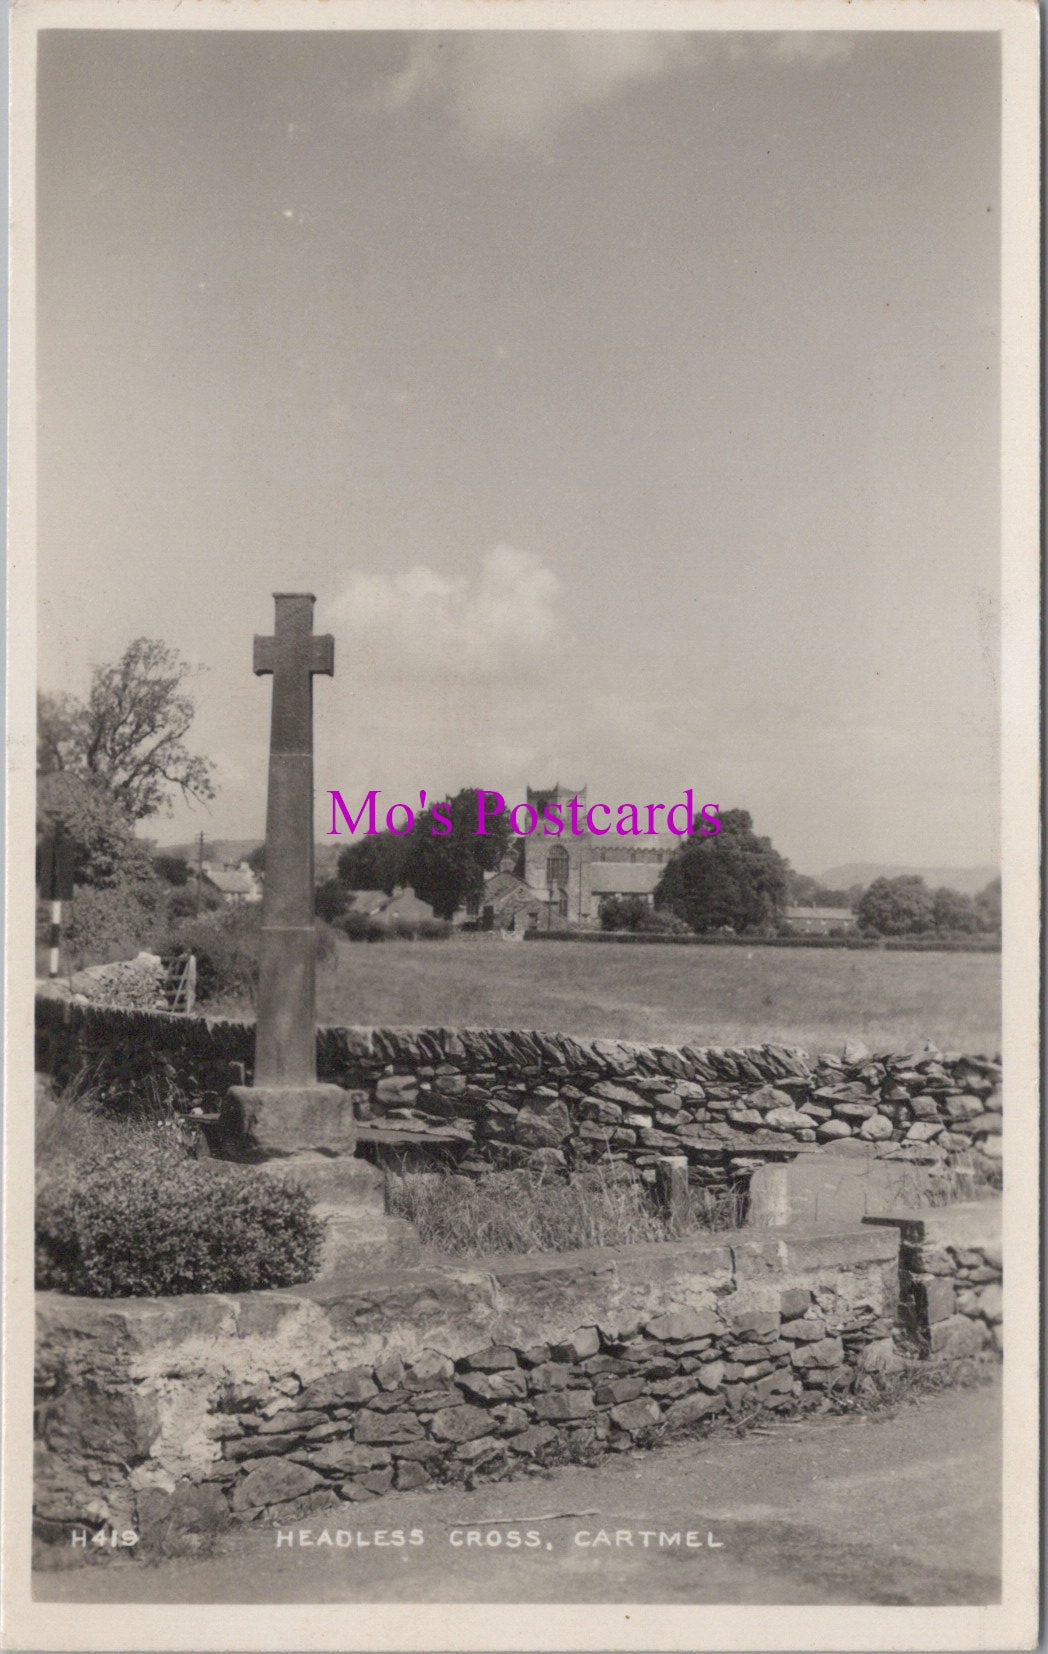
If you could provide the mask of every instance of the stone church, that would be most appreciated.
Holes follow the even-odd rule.
[[[487,877],[483,899],[468,916],[504,929],[597,927],[602,904],[611,897],[634,896],[650,904],[661,873],[680,841],[670,833],[627,839],[613,834],[545,837],[539,828],[523,840],[523,870],[505,867]],[[577,797],[581,813],[588,804],[587,787],[569,788],[558,783],[548,788],[527,788],[527,802],[540,815],[547,805],[559,806],[565,821],[571,800]]]

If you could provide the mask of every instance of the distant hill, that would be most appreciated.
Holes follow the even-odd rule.
[[[818,875],[819,882],[830,889],[846,889],[856,883],[865,887],[878,878],[920,875],[931,890],[945,885],[967,895],[975,895],[999,875],[999,869],[990,865],[962,868],[952,867],[928,867],[866,863],[855,863],[836,866]]]
[[[240,839],[214,838],[204,835],[204,859],[208,861],[235,864],[245,859],[262,841],[258,838]],[[156,853],[182,857],[191,864],[195,864],[198,854],[199,840],[187,842],[158,845]]]
[[[204,846],[204,857],[207,861],[236,864],[243,860],[264,841],[258,838],[244,839],[211,838],[205,835]],[[335,874],[338,853],[346,846],[340,842],[334,844],[320,840],[315,847],[315,866],[318,877],[331,877]],[[198,853],[198,840],[187,843],[168,844],[156,846],[157,853],[182,857],[192,866],[196,864]]]

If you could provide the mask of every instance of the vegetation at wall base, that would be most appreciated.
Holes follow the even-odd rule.
[[[133,1123],[113,1121],[68,1105],[57,1110],[44,1147],[36,1206],[36,1284],[39,1289],[92,1297],[165,1296],[184,1293],[244,1291],[292,1285],[310,1279],[318,1267],[323,1228],[306,1191],[246,1167],[190,1158],[176,1122]]]
[[[708,1197],[697,1191],[672,1220],[655,1207],[650,1189],[636,1169],[621,1162],[568,1178],[545,1170],[492,1171],[477,1179],[447,1172],[412,1174],[390,1180],[390,1210],[414,1224],[423,1244],[455,1257],[510,1253],[522,1254],[660,1242],[717,1229],[736,1229],[742,1224],[745,1200],[742,1193]]]

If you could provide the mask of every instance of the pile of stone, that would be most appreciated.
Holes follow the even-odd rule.
[[[560,1459],[627,1451],[663,1437],[749,1412],[794,1406],[825,1411],[833,1392],[849,1389],[863,1374],[897,1364],[890,1323],[862,1303],[836,1315],[834,1293],[791,1287],[780,1294],[777,1308],[732,1310],[726,1306],[665,1312],[626,1332],[585,1326],[563,1341],[522,1348],[494,1344],[456,1360],[434,1350],[407,1365],[394,1354],[371,1366],[335,1372],[303,1387],[293,1374],[267,1387],[231,1386],[214,1421],[222,1452],[208,1479],[226,1488],[233,1512],[242,1519],[285,1520],[346,1500],[357,1502],[434,1483],[497,1478]]]
[[[162,959],[157,955],[144,951],[132,959],[88,967],[72,975],[69,984],[72,995],[99,1005],[130,1010],[154,1010],[167,1008],[164,986],[165,973]]]

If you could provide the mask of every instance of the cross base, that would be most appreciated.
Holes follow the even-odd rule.
[[[355,1156],[356,1130],[353,1093],[331,1084],[316,1083],[299,1086],[232,1086],[223,1100],[218,1125],[219,1150],[230,1159],[250,1163],[258,1174],[284,1178],[306,1188],[314,1200],[316,1215],[325,1221],[325,1235],[317,1279],[328,1279],[361,1271],[413,1265],[420,1257],[420,1242],[411,1224],[385,1214],[385,1177],[378,1168]]]
[[[231,1087],[221,1105],[218,1133],[223,1153],[236,1160],[252,1160],[303,1154],[354,1155],[356,1143],[355,1094],[334,1085],[315,1082],[307,1085]]]

